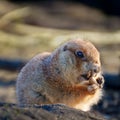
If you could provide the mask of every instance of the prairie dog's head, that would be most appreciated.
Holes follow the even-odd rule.
[[[58,60],[60,67],[63,72],[63,73],[67,80],[72,81],[70,82],[79,83],[88,80],[92,77],[94,77],[101,73],[101,69],[100,56],[98,51],[92,43],[90,42],[78,39],[74,40],[72,40],[67,42],[60,47],[59,58]]]

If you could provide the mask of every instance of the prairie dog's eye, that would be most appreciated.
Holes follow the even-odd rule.
[[[77,51],[76,54],[78,57],[83,58],[84,58],[84,55],[82,51]]]

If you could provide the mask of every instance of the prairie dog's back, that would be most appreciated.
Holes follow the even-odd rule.
[[[50,57],[50,54],[52,53],[44,52],[46,53],[39,54],[37,55],[26,64],[22,69],[18,76],[16,84],[16,88],[17,100],[19,105],[21,104],[25,104],[28,102],[25,100],[29,98],[25,98],[29,96],[28,94],[30,94],[27,92],[31,91],[33,84],[36,83],[35,85],[37,85],[37,83],[40,84],[42,84],[42,82],[44,79],[42,67],[43,63],[44,65],[43,61],[49,57]]]

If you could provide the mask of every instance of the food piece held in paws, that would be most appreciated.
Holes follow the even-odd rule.
[[[102,75],[99,75],[95,77],[91,77],[89,80],[89,84],[95,84],[100,88],[102,88],[104,83],[104,79]]]
[[[18,104],[20,105],[39,104],[37,105],[46,104],[51,104],[60,103],[68,105],[68,106],[86,111],[90,109],[92,105],[97,104],[98,102],[101,98],[102,94],[102,90],[100,86],[102,86],[104,82],[104,80],[98,79],[102,76],[101,73],[101,69],[100,56],[98,51],[95,47],[91,42],[78,39],[74,39],[76,40],[71,40],[67,42],[60,46],[51,53],[43,53],[36,56],[25,65],[18,76],[17,81],[16,87],[17,97]]]

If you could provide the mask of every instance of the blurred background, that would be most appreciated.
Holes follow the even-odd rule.
[[[112,120],[120,120],[120,1],[118,0],[65,0],[12,0],[0,0],[0,102],[16,103],[15,86],[17,76],[21,68],[35,55],[44,51],[51,51],[55,49],[60,44],[70,39],[79,37],[93,42],[100,52],[102,64],[103,74],[105,78],[104,94],[103,98],[98,105],[92,108],[102,113],[107,119]]]

